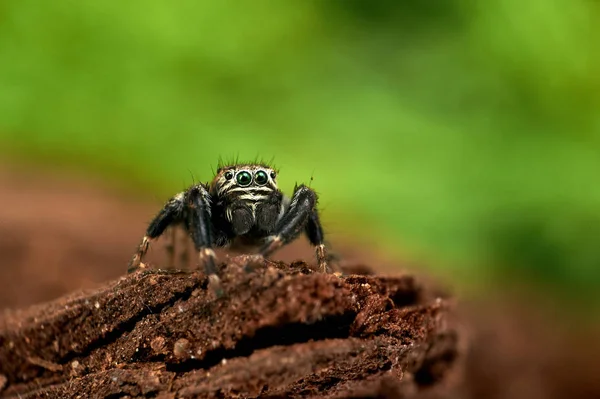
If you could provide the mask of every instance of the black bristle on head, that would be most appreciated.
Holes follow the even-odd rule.
[[[279,173],[278,169],[273,162],[275,158],[273,155],[267,162],[264,158],[257,156],[253,159],[255,160],[241,161],[238,154],[236,156],[228,159],[224,159],[221,155],[218,160],[216,173],[221,172],[224,168],[228,168],[233,166],[244,165],[256,165],[272,169],[277,173]]]

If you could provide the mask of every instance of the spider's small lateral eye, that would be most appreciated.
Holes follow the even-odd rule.
[[[227,180],[231,180],[233,177],[233,172],[229,171],[227,172],[226,172],[224,176],[226,179]]]
[[[272,179],[275,179],[276,175],[276,172],[275,171],[271,171],[270,175]]]
[[[251,184],[252,180],[252,175],[247,171],[242,171],[237,174],[236,178],[237,182],[240,186],[247,186]]]
[[[268,179],[267,173],[265,171],[261,170],[260,170],[255,173],[255,182],[259,185],[263,185],[267,183]]]

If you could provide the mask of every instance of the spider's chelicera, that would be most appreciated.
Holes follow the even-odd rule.
[[[266,164],[235,164],[221,167],[211,182],[196,184],[171,198],[150,224],[129,266],[130,273],[145,266],[142,261],[151,241],[159,237],[169,226],[182,225],[191,237],[210,278],[218,281],[216,263],[216,255],[212,248],[225,246],[237,239],[260,247],[258,254],[266,257],[277,249],[295,239],[300,233],[305,232],[315,249],[320,271],[328,272],[323,232],[316,206],[318,197],[313,190],[305,185],[296,186],[291,200],[278,189],[276,179],[278,172]]]

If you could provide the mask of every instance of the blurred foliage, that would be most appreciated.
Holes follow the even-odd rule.
[[[458,279],[499,272],[515,272],[541,282],[557,282],[577,293],[591,292],[600,274],[600,186],[596,184],[600,163],[600,51],[600,3],[591,0],[385,1],[192,1],[162,2],[150,0],[59,1],[5,0],[0,5],[0,150],[5,156],[120,179],[164,199],[191,182],[190,171],[200,180],[208,180],[219,156],[249,158],[275,156],[283,187],[289,193],[295,181],[309,181],[320,192],[327,225],[334,236],[347,232],[382,242],[392,249],[432,258]]]

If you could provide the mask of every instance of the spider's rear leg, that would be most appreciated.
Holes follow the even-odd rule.
[[[175,266],[176,244],[177,238],[177,225],[171,225],[168,229],[168,235],[167,240],[165,244],[165,250],[167,254],[167,264],[169,269],[173,269]]]
[[[187,230],[182,232],[185,233],[180,235],[180,247],[182,248],[179,259],[181,267],[184,269],[189,269],[189,265],[190,261],[189,254],[190,246],[189,248],[190,241],[189,243],[190,238],[188,232],[187,234]]]
[[[315,246],[319,270],[323,272],[329,272],[326,250],[324,243],[324,235],[316,207],[317,201],[317,194],[310,188],[304,185],[297,187],[291,200],[289,207],[277,223],[274,234],[270,238],[268,242],[261,248],[260,254],[266,256],[294,239],[304,230],[309,238],[311,244]]]
[[[182,215],[182,211],[184,206],[184,193],[180,193],[169,200],[148,226],[146,233],[138,247],[129,264],[128,271],[130,273],[142,268],[146,266],[142,263],[144,255],[145,255],[151,242],[152,241],[162,235],[166,228],[179,222]]]
[[[168,269],[174,269],[178,268],[184,270],[189,269],[189,236],[183,225],[179,224],[172,224],[167,230],[167,240],[165,244],[165,248],[167,256]]]

